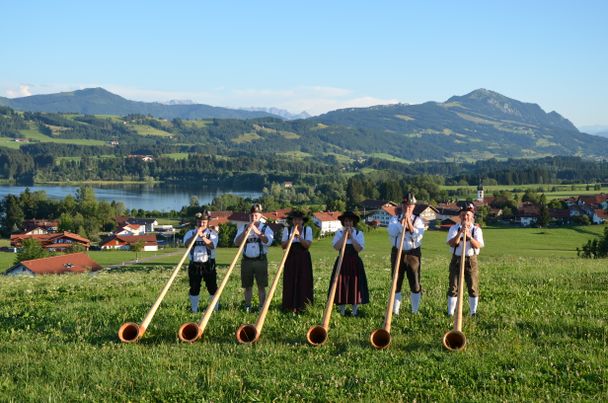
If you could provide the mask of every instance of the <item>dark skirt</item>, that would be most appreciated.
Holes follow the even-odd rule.
[[[339,276],[334,303],[339,305],[348,304],[365,304],[369,302],[369,294],[368,285],[363,263],[358,254],[352,245],[347,245]],[[335,273],[339,255],[334,264],[334,268],[333,272]]]
[[[283,277],[283,287],[282,308],[289,311],[298,310],[302,310],[309,304],[313,304],[313,283],[312,262],[310,252],[298,243],[293,243],[291,247],[285,263]]]

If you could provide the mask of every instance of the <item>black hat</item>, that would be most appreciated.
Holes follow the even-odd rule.
[[[356,226],[360,220],[360,217],[353,212],[351,211],[347,211],[338,217],[343,226],[344,224],[344,219],[348,218],[352,219],[354,227],[355,226]]]
[[[262,206],[260,203],[257,203],[253,204],[250,210],[250,213],[262,213],[263,211]]]
[[[204,211],[195,214],[196,219],[199,220],[206,220],[208,221],[211,217],[211,216],[208,210],[202,210]]]
[[[470,211],[474,213],[475,212],[475,208],[474,204],[469,202],[465,202],[465,203],[461,205],[461,209],[460,209],[459,213],[466,212]]]
[[[308,217],[309,218],[305,213],[300,210],[293,210],[288,214],[287,219],[287,220],[291,221],[292,220],[295,218],[301,218],[304,222],[308,221]]]
[[[408,192],[403,198],[402,200],[402,204],[409,205],[414,205],[418,202],[417,201],[414,194],[412,192]]]

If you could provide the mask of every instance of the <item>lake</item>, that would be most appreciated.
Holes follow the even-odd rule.
[[[127,209],[138,209],[163,211],[180,210],[184,205],[189,205],[192,196],[197,196],[200,205],[208,204],[217,196],[228,193],[247,198],[257,198],[261,196],[261,192],[252,190],[217,188],[188,188],[180,186],[161,184],[114,184],[110,185],[92,185],[98,200],[123,202]],[[62,199],[69,194],[74,195],[79,186],[34,185],[29,187],[30,191],[45,191],[50,199]],[[9,194],[18,195],[24,191],[27,186],[0,185],[0,199]]]

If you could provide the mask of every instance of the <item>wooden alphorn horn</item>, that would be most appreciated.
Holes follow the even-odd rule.
[[[289,253],[296,231],[294,230],[291,235],[276,274],[261,311],[255,325],[251,324],[244,324],[239,327],[236,332],[236,338],[239,343],[244,344],[251,344],[257,342],[260,336],[271,302],[284,268],[285,263]]]
[[[310,327],[306,335],[308,343],[314,346],[319,346],[325,343],[328,336],[329,324],[333,308],[337,285],[345,252],[349,232],[345,231],[344,238],[341,247],[339,259],[333,271],[333,277],[323,317],[322,324]]]
[[[392,318],[393,314],[394,301],[397,285],[400,266],[401,264],[403,248],[403,244],[405,237],[406,225],[403,225],[398,252],[393,271],[392,283],[386,310],[383,328],[374,330],[370,335],[370,342],[375,349],[384,349],[390,346],[391,340],[391,334],[390,336]]]
[[[123,323],[118,330],[118,336],[121,342],[126,343],[130,343],[138,341],[144,334],[154,315],[172,284],[198,237],[196,233],[192,240],[188,245],[186,250],[183,256],[173,271],[169,279],[159,295],[156,301],[151,308],[140,325],[136,323],[130,322]]]
[[[193,343],[202,337],[203,333],[219,299],[238,260],[241,255],[250,233],[254,224],[250,224],[247,229],[236,254],[219,286],[201,319],[198,323],[188,322],[181,325],[178,331],[178,336],[180,340],[184,342]]]
[[[463,289],[466,254],[466,244],[467,240],[466,229],[463,233],[463,241],[460,265],[460,269],[458,285],[458,290],[457,305],[456,309],[457,311],[454,322],[454,329],[446,333],[443,338],[443,346],[450,351],[461,351],[466,345],[466,337],[462,331],[462,311],[464,288]]]

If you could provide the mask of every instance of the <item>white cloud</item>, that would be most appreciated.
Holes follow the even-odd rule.
[[[6,90],[6,95],[10,98],[19,97],[23,97],[32,95],[31,88],[30,90],[30,85],[22,84],[20,84],[18,89],[10,89]]]
[[[10,97],[25,96],[35,94],[44,94],[71,91],[84,88],[101,87],[130,100],[150,102],[165,102],[171,100],[191,100],[197,103],[234,108],[251,107],[275,107],[287,110],[294,113],[305,111],[313,115],[321,114],[332,110],[353,107],[366,107],[383,104],[393,104],[401,101],[390,98],[381,98],[359,93],[351,89],[318,85],[287,88],[231,88],[220,85],[206,89],[192,89],[169,91],[160,89],[140,88],[109,83],[97,83],[63,84],[53,83],[51,84],[21,84],[17,90],[8,86],[4,87],[6,94]]]

